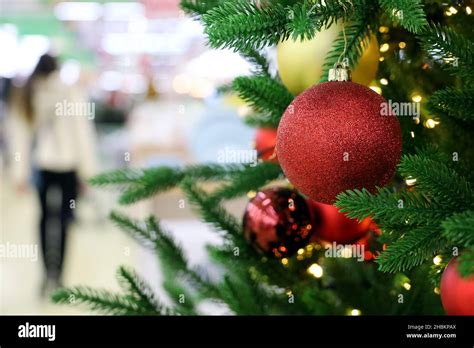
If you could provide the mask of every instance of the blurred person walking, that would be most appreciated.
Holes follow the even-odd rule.
[[[93,122],[94,115],[88,112],[88,104],[74,88],[64,83],[60,78],[58,62],[55,57],[46,54],[41,56],[34,70],[23,89],[13,99],[9,116],[11,161],[12,178],[20,192],[25,191],[31,178],[38,193],[40,205],[40,217],[39,228],[42,256],[45,269],[45,276],[41,290],[42,295],[61,285],[62,274],[68,229],[73,220],[80,181],[94,174],[96,165],[95,148],[95,132]],[[54,190],[60,193],[60,199],[54,202]]]

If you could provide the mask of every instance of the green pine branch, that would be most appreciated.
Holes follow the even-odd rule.
[[[277,124],[288,106],[293,100],[293,95],[280,83],[268,76],[252,76],[250,77],[239,77],[235,79],[232,84],[233,89],[238,93],[241,98],[254,108],[256,112],[268,115],[273,124]]]
[[[399,170],[402,176],[416,178],[416,188],[427,195],[436,203],[454,212],[474,208],[474,193],[469,182],[446,164],[441,162],[438,162],[420,155],[404,155],[399,166]]]
[[[90,179],[90,183],[95,186],[114,186],[122,191],[119,199],[119,203],[124,204],[131,204],[143,199],[147,198],[175,187],[185,178],[191,178],[202,181],[223,179],[236,172],[242,170],[243,166],[238,164],[221,165],[219,164],[205,164],[203,165],[195,165],[184,168],[162,167],[151,168],[139,170],[133,169],[122,169],[100,174]]]
[[[215,48],[232,48],[237,51],[253,48],[257,49],[276,44],[280,41],[286,40],[291,36],[301,39],[313,37],[316,31],[328,26],[339,19],[348,19],[355,11],[354,1],[326,0],[305,0],[290,6],[275,2],[263,4],[259,7],[255,3],[244,0],[237,0],[230,2],[225,2],[209,11],[203,16],[203,20],[210,45]]]
[[[454,29],[437,24],[433,24],[423,31],[418,36],[424,48],[435,58],[451,62],[451,67],[460,67],[462,66],[469,67],[471,70],[474,63],[474,43],[461,34],[457,33]]]
[[[450,241],[454,245],[467,247],[468,246],[474,245],[474,211],[466,211],[461,213],[455,214],[445,220],[442,224],[444,237]]]
[[[474,276],[474,246],[471,246],[471,247],[463,251],[461,255],[459,256],[458,261],[459,263],[457,268],[462,277],[470,277]]]
[[[353,1],[327,0],[325,1],[304,1],[295,5],[290,9],[289,16],[290,20],[287,24],[287,28],[290,33],[293,40],[297,40],[312,39],[319,30],[329,27],[338,20],[346,20],[358,12],[363,8],[367,12],[369,3],[364,0]]]
[[[172,310],[163,307],[152,309],[143,306],[141,302],[130,296],[112,293],[106,290],[101,290],[93,289],[88,287],[78,286],[79,287],[62,288],[53,293],[52,300],[54,303],[71,305],[84,304],[88,306],[91,310],[100,312],[105,314],[118,315],[166,315],[175,314]]]
[[[270,128],[277,129],[279,122],[279,118],[274,118],[268,115],[259,113],[254,113],[256,114],[252,114],[245,117],[244,122],[248,125],[255,128]]]
[[[227,240],[236,239],[242,239],[242,228],[235,218],[226,211],[220,204],[216,203],[214,199],[211,199],[207,193],[198,187],[190,180],[186,179],[181,184],[181,186],[186,195],[196,208],[202,217],[204,221],[210,224],[218,231],[222,233]]]
[[[409,226],[413,226],[429,224],[436,224],[436,221],[442,221],[449,214],[449,210],[445,209],[441,206],[428,201],[423,195],[415,192],[392,192],[386,188],[379,189],[377,194],[373,194],[365,189],[359,190],[350,190],[339,194],[335,205],[350,218],[355,218],[360,221],[368,217],[372,217],[382,225],[394,228],[403,228]]]
[[[143,171],[136,169],[117,169],[119,170],[108,171],[110,172],[101,173],[89,179],[89,183],[95,186],[116,185],[116,187],[129,185],[140,179],[143,175]]]
[[[247,270],[239,270],[238,274],[234,273],[232,277],[228,274],[224,276],[224,280],[220,285],[222,296],[224,300],[234,312],[240,315],[259,315],[268,314],[265,304],[268,303],[269,296],[260,285],[252,278]]]
[[[427,105],[428,109],[435,114],[442,116],[446,115],[452,117],[462,120],[472,122],[474,121],[474,86],[467,86],[461,89],[457,89],[450,87],[435,92],[429,99]]]
[[[428,24],[421,0],[379,0],[380,5],[392,20],[401,24],[404,28],[413,33],[420,33]]]
[[[265,75],[270,77],[270,70],[268,58],[262,53],[258,50],[254,48],[250,48],[241,51],[240,54],[253,66],[252,75]]]
[[[150,287],[136,272],[123,266],[120,266],[117,273],[117,277],[121,286],[128,295],[129,297],[134,299],[138,306],[144,311],[151,313],[159,313],[161,309],[159,304],[155,297],[153,290]]]
[[[171,266],[176,271],[187,271],[187,261],[180,246],[176,244],[170,236],[170,234],[164,230],[156,219],[152,216],[148,217],[145,222],[129,218],[123,214],[113,211],[110,215],[110,219],[125,232],[143,246],[157,252],[164,263]]]
[[[163,287],[166,291],[173,302],[175,307],[179,308],[179,312],[184,315],[196,315],[197,313],[195,308],[196,306],[193,297],[180,283],[178,279],[170,277],[163,283]]]
[[[281,177],[282,173],[280,166],[278,164],[266,161],[264,161],[255,166],[248,166],[245,170],[234,175],[229,183],[221,187],[214,192],[213,193],[210,198],[218,201],[224,199],[231,199],[245,194],[251,191],[256,191],[268,183]]]
[[[277,43],[283,37],[288,37],[289,34],[285,26],[288,21],[288,14],[284,6],[276,3],[269,7],[263,5],[261,9],[254,3],[244,0],[237,0],[225,2],[209,11],[202,17],[205,28],[205,32],[208,37],[209,43],[213,48],[233,48],[237,50],[259,49]]]
[[[290,33],[293,40],[301,39],[302,40],[307,39],[309,40],[313,38],[318,29],[318,22],[314,20],[314,16],[313,14],[316,10],[318,6],[310,2],[304,2],[299,6],[295,6],[290,10],[289,17],[290,20],[287,24],[287,28]]]
[[[435,254],[441,252],[451,242],[463,245],[471,244],[473,214],[467,212],[451,216],[455,212],[471,209],[474,204],[474,197],[469,182],[453,169],[448,157],[440,153],[431,147],[420,151],[418,155],[411,155],[403,156],[399,168],[401,174],[406,177],[416,178],[416,185],[413,191],[392,192],[387,189],[380,189],[376,195],[369,193],[366,189],[349,191],[339,194],[336,205],[351,218],[362,219],[371,215],[382,227],[390,226],[392,230],[398,230],[400,236],[388,246],[387,250],[381,253],[377,260],[380,270],[386,272],[392,272],[404,271],[420,265]]]
[[[143,246],[150,249],[160,256],[160,259],[164,265],[166,265],[167,272],[170,276],[175,277],[179,275],[209,297],[213,297],[217,296],[216,290],[212,284],[205,279],[196,271],[189,268],[187,259],[184,255],[182,248],[174,241],[169,232],[164,230],[154,216],[150,216],[143,222],[135,220],[117,212],[110,213],[110,219],[125,232],[131,236],[135,240]]]
[[[432,226],[425,226],[413,229],[405,234],[395,242],[391,244],[377,257],[376,261],[379,265],[379,270],[392,273],[405,271],[420,265],[444,248],[446,245],[446,240],[442,237],[440,229]]]
[[[219,4],[227,0],[180,0],[180,7],[183,11],[189,15],[196,17],[200,17]]]

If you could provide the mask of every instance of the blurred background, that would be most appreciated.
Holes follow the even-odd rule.
[[[78,307],[52,305],[43,292],[45,273],[41,257],[39,225],[41,207],[34,183],[18,186],[14,169],[17,134],[9,127],[15,116],[13,98],[15,91],[24,89],[40,57],[47,52],[59,59],[58,73],[61,86],[69,86],[79,92],[87,105],[93,107],[93,117],[87,117],[94,139],[91,156],[97,159],[94,172],[99,173],[110,169],[130,167],[147,167],[159,165],[181,166],[191,163],[217,162],[219,149],[253,149],[254,130],[244,125],[240,119],[249,111],[237,97],[218,95],[217,88],[237,76],[249,74],[249,64],[232,51],[207,49],[201,23],[185,16],[178,6],[178,0],[102,1],[0,0],[0,156],[1,174],[0,199],[0,277],[0,314],[82,314],[88,312]],[[115,272],[118,266],[124,264],[136,268],[161,294],[159,269],[154,258],[109,222],[107,216],[110,210],[118,207],[116,193],[87,186],[83,181],[74,209],[75,219],[68,230],[61,284],[67,286],[79,284],[116,290]],[[191,262],[209,266],[204,245],[220,241],[192,212],[177,189],[132,207],[126,214],[142,217],[154,212],[182,244]],[[37,247],[37,258],[14,255],[20,246]],[[53,207],[60,205],[60,195],[53,191],[48,193],[47,202]],[[246,200],[233,202],[230,209],[240,215]],[[42,92],[54,100],[54,92],[46,87]],[[73,150],[78,153],[87,151],[79,146]],[[211,308],[208,313],[218,313],[222,309]],[[57,223],[52,219],[49,229]]]

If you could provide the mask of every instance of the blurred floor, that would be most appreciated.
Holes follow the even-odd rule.
[[[78,202],[77,209],[77,220],[69,234],[64,271],[64,286],[83,285],[117,291],[119,290],[115,277],[118,266],[125,265],[133,267],[146,279],[164,302],[168,302],[165,294],[160,286],[162,278],[156,256],[142,248],[105,218],[107,212],[116,206],[115,199],[108,194],[99,195],[95,190],[88,193],[89,197]],[[38,212],[35,192],[31,190],[22,195],[18,194],[8,182],[2,181],[0,198],[1,218],[0,244],[31,244],[38,245],[38,260],[11,258],[0,258],[0,314],[95,314],[83,306],[56,305],[39,295],[43,272],[37,229]],[[206,225],[194,218],[189,219],[189,212],[183,210],[181,218],[173,217],[162,221],[163,226],[173,234],[186,253],[191,264],[198,264],[212,274],[220,273],[209,261],[204,246],[210,243],[219,243],[219,237]],[[146,216],[151,205],[146,203],[127,208],[127,214],[135,216]],[[208,314],[226,313],[226,309],[210,305],[201,309]],[[157,209],[170,201],[177,201],[178,197],[173,194],[152,205]]]
[[[52,304],[47,300],[41,299],[39,292],[43,276],[43,272],[37,228],[38,212],[35,192],[31,190],[22,195],[17,194],[6,182],[2,180],[1,195],[1,243],[30,244],[38,245],[38,258],[36,262],[29,259],[9,258],[2,258],[0,265],[1,288],[0,299],[0,313],[5,314],[58,314],[87,313],[87,311],[78,307],[59,306]],[[64,285],[87,285],[95,287],[103,287],[113,290],[117,288],[114,277],[117,266],[121,264],[136,264],[137,254],[137,246],[129,238],[119,231],[110,223],[94,214],[94,209],[87,209],[92,201],[78,202],[78,211],[79,219],[72,227],[68,237],[64,274]]]

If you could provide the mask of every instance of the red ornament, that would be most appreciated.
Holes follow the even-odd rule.
[[[277,133],[276,129],[268,128],[261,128],[257,130],[255,138],[255,147],[258,153],[258,157],[263,160],[269,160],[275,162],[277,162],[275,150]]]
[[[386,244],[382,244],[375,239],[375,237],[380,235],[381,231],[376,224],[372,220],[371,226],[368,233],[363,237],[355,242],[354,244],[359,245],[364,247],[364,257],[365,261],[375,260],[382,250],[386,250]]]
[[[374,193],[376,186],[384,186],[393,175],[401,155],[402,143],[400,126],[398,120],[393,114],[385,99],[367,87],[351,82],[338,82],[334,81],[313,86],[298,96],[286,110],[279,124],[277,138],[277,151],[279,163],[290,182],[300,191],[318,202],[333,203],[338,193],[350,189],[366,189]]]
[[[311,236],[311,214],[306,200],[299,194],[296,191],[283,188],[272,188],[258,192],[255,197],[251,199],[246,208],[243,220],[243,224],[244,234],[247,240],[258,250],[265,254],[274,256],[278,258],[290,256],[296,253],[297,250],[307,245]]]
[[[360,240],[361,243],[365,242],[360,239],[366,236],[370,230],[378,229],[371,218],[366,218],[360,222],[356,219],[350,219],[338,210],[338,208],[334,206],[316,202],[308,199],[308,201],[312,211],[313,220],[313,237],[315,240],[320,239],[330,242],[335,242],[339,244],[348,244],[355,243]]]
[[[443,307],[448,315],[467,315],[474,316],[474,275],[464,278],[458,273],[457,266],[457,259],[452,259],[444,271],[441,279],[440,294]]]

